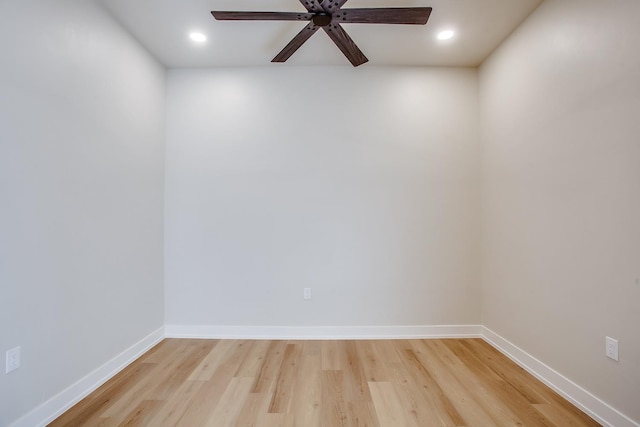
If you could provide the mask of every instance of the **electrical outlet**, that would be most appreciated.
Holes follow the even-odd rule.
[[[311,288],[304,288],[304,291],[303,296],[304,300],[310,300],[312,299],[312,295]]]
[[[20,366],[20,347],[16,347],[11,349],[6,352],[6,368],[5,373],[9,373],[19,368]]]
[[[606,337],[606,356],[616,361],[619,361],[618,342],[617,340],[609,337]]]

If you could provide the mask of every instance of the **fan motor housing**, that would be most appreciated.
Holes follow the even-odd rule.
[[[329,25],[332,21],[332,16],[328,14],[324,13],[318,13],[313,16],[312,20],[314,24],[320,27],[324,27]]]

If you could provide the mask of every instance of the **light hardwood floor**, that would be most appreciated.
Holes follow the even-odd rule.
[[[262,427],[405,426],[435,427],[464,426],[597,426],[597,423],[480,339],[351,341],[255,341],[233,340],[185,340],[167,339],[53,422],[51,426],[258,426]]]

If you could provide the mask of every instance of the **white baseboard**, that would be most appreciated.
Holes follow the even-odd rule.
[[[160,328],[138,342],[83,378],[78,381],[11,424],[10,427],[44,427],[125,368],[164,338],[164,328]]]
[[[165,330],[167,338],[233,339],[310,340],[317,340],[406,339],[447,338],[477,338],[481,337],[482,326],[477,325],[427,326],[328,326],[324,327],[302,326],[219,326],[197,325],[166,325]]]
[[[483,326],[481,334],[483,339],[509,358],[594,419],[605,426],[614,427],[640,427],[640,425],[572,381],[539,360],[489,329]]]

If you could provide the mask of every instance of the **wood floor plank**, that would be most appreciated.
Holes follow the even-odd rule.
[[[332,370],[336,371],[342,368],[340,361],[339,341],[327,341],[323,343],[321,351],[322,357],[322,370]]]
[[[162,362],[173,355],[178,349],[187,345],[189,340],[163,340],[143,355],[136,361],[139,363],[157,363]]]
[[[166,402],[158,400],[143,400],[126,418],[123,422],[119,424],[119,427],[133,427],[149,425],[150,421],[153,417]]]
[[[514,412],[518,414],[518,418],[526,425],[537,425],[547,427],[553,426],[553,423],[540,412],[536,410],[534,406],[530,404],[526,397],[495,373],[490,367],[485,364],[458,340],[448,340],[446,345],[468,368],[480,381],[489,386],[497,398],[502,402],[507,402],[509,406]]]
[[[418,359],[413,349],[407,349],[403,351],[401,360],[405,367],[406,372],[411,373],[416,384],[416,393],[420,393],[423,401],[430,409],[435,424],[442,426],[464,426],[466,423],[447,394],[442,389],[436,380],[433,376]]]
[[[472,340],[463,340],[461,344],[470,348],[477,357],[485,359],[487,364],[491,366],[491,369],[498,373],[508,382],[523,395],[528,397],[529,401],[533,404],[538,403],[550,403],[554,406],[562,407],[569,412],[575,417],[579,418],[584,425],[591,426],[599,426],[599,424],[575,406],[568,403],[564,398],[541,382],[519,366],[514,363],[505,356],[483,340],[478,339]]]
[[[348,421],[343,388],[343,372],[339,370],[322,370],[320,377],[322,394],[321,405],[321,425],[326,426],[331,426],[340,427],[350,425]]]
[[[234,340],[221,340],[223,341],[216,342],[209,353],[194,370],[189,377],[188,380],[205,381],[209,381],[219,366],[228,360],[230,356],[240,351],[242,346],[245,345],[242,341]]]
[[[249,378],[236,378],[232,379],[216,407],[210,416],[206,425],[208,427],[230,427],[235,425],[235,421],[244,405],[245,401],[249,396],[250,391],[253,386],[253,379]]]
[[[88,425],[91,419],[96,419],[108,408],[120,399],[127,391],[145,378],[156,366],[152,364],[138,364],[136,363],[129,366],[94,392],[48,425],[54,427],[72,425]]]
[[[462,344],[470,349],[485,365],[490,366],[492,370],[504,380],[510,383],[521,395],[525,396],[531,404],[544,403],[548,403],[549,396],[547,396],[548,388],[538,381],[531,381],[531,376],[523,369],[509,360],[508,358],[500,353],[482,340],[478,339],[463,340]]]
[[[378,420],[381,427],[392,427],[396,426],[417,427],[421,427],[417,420],[412,412],[407,410],[405,403],[397,392],[396,388],[392,382],[370,382],[369,386],[371,393]]]
[[[466,427],[523,426],[532,427],[599,426],[596,422],[482,340],[474,339],[452,340],[306,341],[190,340],[166,339],[49,425],[56,427],[63,426],[115,427],[120,426],[180,427],[225,426],[254,427],[361,427],[405,426],[410,427]]]
[[[340,363],[343,368],[343,395],[345,399],[347,414],[347,419],[355,425],[364,426],[375,427],[379,426],[378,418],[375,414],[374,404],[372,400],[370,391],[364,370],[359,358],[355,341],[340,341],[339,350]]]
[[[191,403],[196,400],[196,397],[204,394],[203,391],[206,382],[202,381],[193,381],[187,380],[176,392],[173,398],[168,401],[166,405],[163,405],[151,419],[148,425],[171,426],[175,426],[179,425],[181,420],[189,408]]]
[[[446,425],[452,426],[456,424],[441,407],[433,405],[431,401],[426,399],[422,391],[424,387],[419,377],[406,369],[406,365],[400,363],[392,364],[390,381],[394,386],[394,391],[402,403],[405,418],[408,418],[412,424],[416,424],[422,427],[440,427]]]
[[[263,417],[257,427],[295,427],[293,415],[289,414],[278,414],[268,413]]]
[[[263,360],[260,368],[254,382],[251,392],[256,393],[264,392],[270,389],[275,382],[286,350],[287,342],[285,341],[272,341],[268,347],[266,355]]]
[[[386,370],[385,359],[379,355],[375,348],[380,347],[373,341],[365,340],[367,341],[360,341],[356,342],[356,346],[359,358],[367,381],[380,382],[386,381],[388,377],[388,374]]]
[[[210,379],[204,382],[200,390],[188,403],[183,409],[175,424],[168,424],[166,425],[187,426],[203,426],[208,421],[231,382],[234,378],[234,374],[237,370],[246,352],[247,346],[240,342],[235,342],[232,351],[227,352],[223,362],[217,365],[217,369],[210,373]]]
[[[509,404],[498,397],[492,390],[491,385],[481,379],[461,360],[451,351],[446,343],[448,340],[433,340],[428,343],[436,350],[436,354],[439,359],[450,368],[461,383],[464,383],[466,388],[473,393],[476,401],[482,407],[484,412],[492,418],[496,424],[501,423],[507,425],[520,426],[525,425],[522,420]]]
[[[295,385],[294,393],[292,403],[295,425],[314,427],[321,427],[321,410],[322,398],[321,375],[322,370],[321,353],[309,352],[303,352],[302,366],[301,369],[302,374],[298,375]]]
[[[419,341],[413,344],[416,357],[426,370],[430,372],[439,386],[452,402],[456,410],[460,415],[464,421],[463,425],[467,426],[490,427],[497,425],[497,420],[493,419],[491,415],[486,412],[481,404],[476,400],[481,397],[476,395],[473,391],[469,389],[469,385],[465,380],[461,380],[453,371],[449,366],[438,357],[437,350],[426,342]]]
[[[272,398],[272,394],[268,392],[262,393],[249,393],[248,397],[247,397],[235,423],[235,427],[258,427],[264,423],[264,418],[270,415],[268,411]]]
[[[176,347],[174,352],[154,365],[154,369],[148,374],[144,380],[139,381],[128,390],[122,398],[108,408],[101,416],[111,418],[123,421],[129,413],[144,400],[151,400],[166,401],[180,388],[195,367],[211,350],[214,346],[215,342],[202,340],[201,341],[185,340],[181,346]]]
[[[153,400],[167,400],[172,394],[176,392],[179,388],[191,375],[196,368],[208,354],[210,354],[215,347],[215,343],[201,339],[200,341],[189,346],[182,357],[176,361],[176,366],[160,366],[158,367],[171,373],[165,377],[165,381],[159,383],[147,393]]]
[[[234,376],[237,377],[250,377],[254,378],[257,377],[264,362],[267,352],[267,350],[271,344],[271,341],[265,340],[258,340],[251,342],[250,347],[240,364],[237,371]]]
[[[275,388],[271,402],[268,411],[270,413],[291,413],[289,404],[291,401],[294,388],[294,382],[298,375],[301,359],[302,349],[300,344],[287,344],[275,383]]]
[[[129,412],[131,411],[145,399],[152,400],[149,396],[142,393],[142,391],[157,387],[165,382],[178,368],[181,364],[183,358],[188,357],[192,343],[186,340],[175,343],[170,343],[175,345],[164,346],[159,351],[160,354],[163,350],[166,352],[162,357],[156,357],[156,363],[142,362],[154,368],[142,379],[137,381],[129,387],[121,397],[111,405],[100,415],[105,418],[110,418],[124,420]]]

